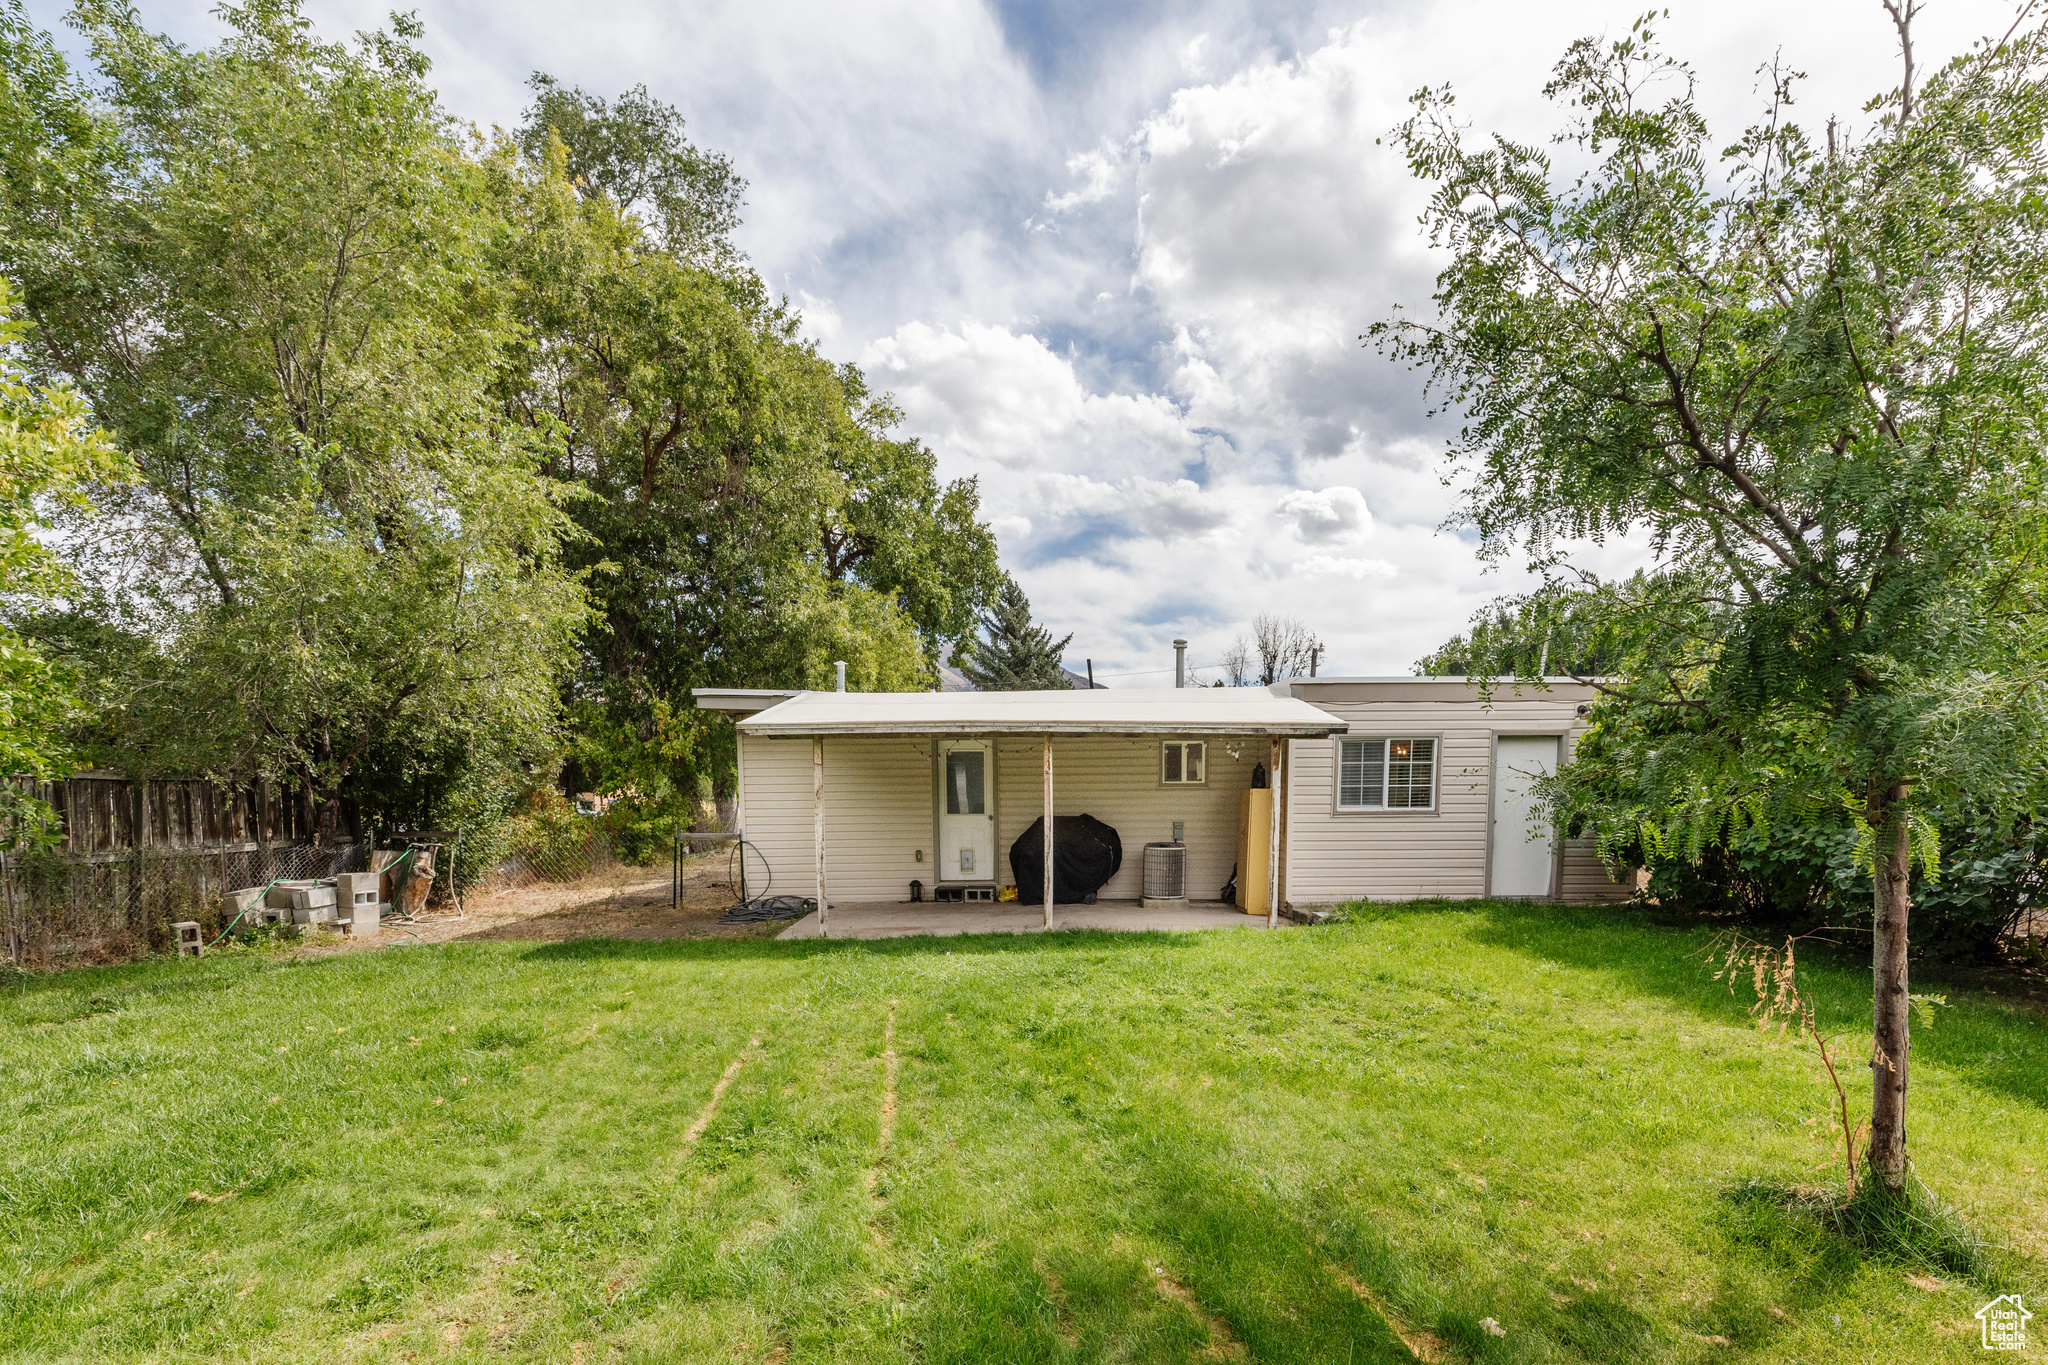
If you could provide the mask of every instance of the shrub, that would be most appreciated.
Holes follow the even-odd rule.
[[[1869,927],[1872,902],[1870,865],[1857,855],[1857,832],[1845,819],[1773,826],[1764,835],[1749,829],[1729,847],[1713,849],[1696,864],[1678,858],[1651,859],[1647,894],[1661,903],[1798,933],[1826,924]],[[2029,817],[2007,820],[1974,809],[1937,810],[1942,854],[1939,875],[1931,879],[1916,865],[1913,880],[1913,950],[1923,960],[1984,963],[2000,961],[2013,925],[2048,887],[2048,824]]]

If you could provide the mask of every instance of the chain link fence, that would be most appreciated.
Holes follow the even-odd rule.
[[[469,894],[484,895],[580,882],[616,872],[624,863],[608,830],[594,821],[581,817],[574,826],[514,829],[512,841],[504,856],[465,888]]]
[[[7,958],[25,968],[51,968],[121,962],[175,949],[175,923],[196,920],[208,942],[229,928],[223,897],[227,891],[264,886],[275,880],[315,879],[368,869],[368,843],[329,846],[227,847],[213,849],[131,850],[85,857],[32,853],[8,857],[0,874],[0,910],[4,910]]]

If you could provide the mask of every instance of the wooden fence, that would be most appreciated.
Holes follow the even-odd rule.
[[[309,805],[301,791],[260,783],[235,788],[204,779],[158,779],[135,782],[116,773],[86,770],[66,779],[44,782],[17,781],[55,809],[63,832],[62,855],[80,859],[114,858],[136,850],[230,852],[254,851],[313,843]],[[361,837],[352,817],[341,832],[341,842],[355,842]]]
[[[265,884],[274,877],[328,876],[366,866],[367,847],[351,819],[336,843],[313,845],[310,804],[301,791],[260,783],[240,787],[199,779],[131,780],[113,772],[85,771],[55,782],[15,778],[16,789],[33,793],[55,811],[63,837],[53,848],[7,856],[0,879],[7,957],[21,966],[46,966],[124,960],[169,947],[171,924],[180,919],[198,920],[210,936],[225,928],[219,911],[224,890]]]

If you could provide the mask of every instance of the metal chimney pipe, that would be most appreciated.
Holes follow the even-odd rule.
[[[1185,655],[1188,642],[1184,639],[1175,639],[1173,642],[1175,650],[1175,688],[1182,688],[1186,687],[1186,666]]]
[[[835,661],[836,677],[836,690],[842,693],[846,692],[846,673],[847,665],[845,661]]]

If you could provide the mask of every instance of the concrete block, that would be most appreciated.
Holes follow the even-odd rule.
[[[374,906],[380,902],[380,873],[369,872],[365,873],[343,873],[337,879],[337,906],[345,912],[344,917],[352,917],[353,908],[365,905]]]
[[[322,884],[317,880],[279,880],[271,885],[265,903],[272,907],[284,910],[293,908],[292,893],[296,890],[315,888]]]
[[[295,912],[302,910],[331,910],[336,906],[338,898],[337,888],[331,884],[326,885],[296,886],[288,888],[285,907]]]
[[[381,904],[357,907],[353,918],[347,922],[346,929],[349,937],[375,937],[381,933],[381,916],[385,907]]]
[[[186,921],[174,923],[173,927],[176,932],[179,956],[203,957],[205,946],[199,922]]]

